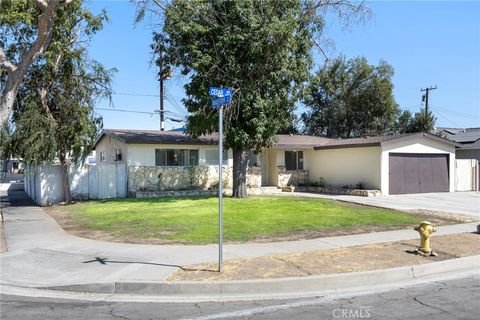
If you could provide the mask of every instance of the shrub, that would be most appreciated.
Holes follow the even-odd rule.
[[[357,183],[355,187],[357,188],[355,189],[359,189],[364,190],[366,187],[364,182],[362,181],[361,181]]]

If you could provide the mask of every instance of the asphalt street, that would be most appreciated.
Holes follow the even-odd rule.
[[[0,316],[1,320],[54,319],[118,319],[127,320],[142,319],[206,319],[322,319],[416,319],[420,318],[441,320],[460,319],[478,319],[480,312],[480,274],[466,278],[423,284],[385,292],[345,298],[327,298],[323,297],[303,299],[246,302],[198,303],[117,302],[64,300],[1,295],[1,307]]]

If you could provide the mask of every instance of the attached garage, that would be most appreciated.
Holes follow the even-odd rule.
[[[421,193],[436,192],[449,192],[449,154],[413,154],[391,153],[389,155],[389,194],[396,194]]]
[[[408,134],[346,139],[332,139],[314,147],[314,151],[307,155],[308,164],[307,168],[310,173],[310,179],[314,181],[322,176],[330,185],[341,187],[345,185],[354,186],[361,182],[369,189],[380,189],[383,195],[437,192],[454,192],[454,180],[455,148],[460,145],[449,140],[427,133]]]

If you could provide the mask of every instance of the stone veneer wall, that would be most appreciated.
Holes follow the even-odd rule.
[[[198,189],[196,190],[182,190],[160,191],[138,191],[134,194],[136,198],[144,198],[182,196],[216,196],[218,193],[218,189],[208,189],[204,190]],[[282,194],[282,189],[274,187],[255,187],[246,189],[249,196],[270,195]],[[224,195],[231,196],[232,194],[232,189],[224,189]]]
[[[301,186],[289,186],[281,188],[283,192],[300,192],[319,193],[323,193],[345,195],[359,196],[370,197],[380,196],[382,195],[380,190],[375,190],[353,189],[349,189],[330,187]]]
[[[260,188],[262,185],[262,175],[261,168],[262,167],[258,166],[247,167],[247,173],[246,182],[247,188]]]
[[[295,186],[308,184],[309,176],[309,170],[286,170],[284,166],[278,166],[278,187]]]
[[[170,190],[201,189],[205,190],[218,186],[218,166],[205,166],[167,167],[145,166],[132,166],[128,168],[128,191],[130,196],[135,196],[136,192],[143,191],[161,191]],[[261,167],[249,167],[247,171],[247,187],[254,188],[261,187]],[[232,187],[232,166],[223,166],[223,178],[224,188],[228,189]]]

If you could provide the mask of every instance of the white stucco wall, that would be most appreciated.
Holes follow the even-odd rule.
[[[218,147],[214,145],[210,145],[206,146],[202,145],[182,145],[160,144],[127,144],[127,160],[128,158],[127,165],[130,166],[155,166],[155,149],[186,149],[199,150],[199,165],[204,165],[206,157],[206,150],[213,150],[218,152]],[[232,166],[233,164],[232,152],[230,149],[228,152],[228,165]]]
[[[113,137],[107,136],[103,136],[99,141],[95,147],[96,161],[97,166],[98,165],[128,163],[127,145],[123,142]],[[115,155],[116,149],[120,149],[122,154],[122,161],[115,161]],[[100,156],[101,152],[105,152],[105,161],[101,162]]]
[[[443,142],[420,136],[406,140],[394,141],[386,143],[382,146],[381,163],[381,184],[382,186],[381,190],[384,195],[389,195],[389,153],[422,153],[445,154],[449,154],[449,191],[453,193],[455,186],[455,147]]]
[[[305,169],[309,171],[309,180],[316,183],[322,176],[328,185],[339,187],[346,185],[355,186],[358,182],[363,182],[368,189],[381,189],[381,172],[380,168],[381,158],[381,147],[358,147],[356,148],[346,148],[315,150],[309,150],[305,151]]]

